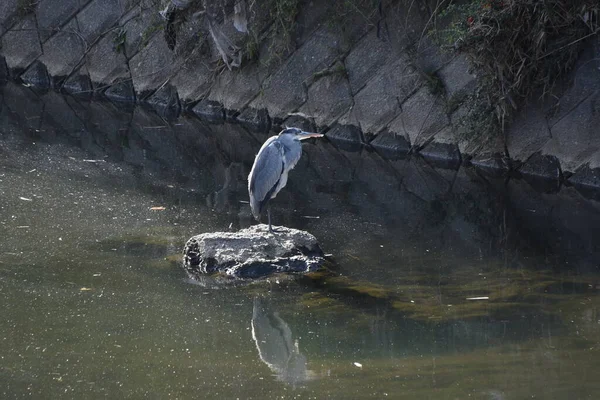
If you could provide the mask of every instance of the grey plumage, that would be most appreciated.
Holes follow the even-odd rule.
[[[285,128],[279,135],[271,137],[263,144],[256,157],[248,179],[249,183],[248,187],[251,207],[253,215],[258,221],[267,203],[286,185],[289,171],[296,165],[302,154],[301,140],[313,137],[321,137],[324,135],[313,133],[305,132],[297,128]],[[268,210],[269,224],[269,230],[272,231],[269,208]]]

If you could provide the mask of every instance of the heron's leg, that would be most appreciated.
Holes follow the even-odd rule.
[[[271,224],[271,219],[270,210],[271,208],[269,203],[267,206],[268,222],[269,228],[268,228],[270,233],[277,233],[278,231],[274,229],[273,228]]]
[[[268,226],[269,232],[273,233],[273,231],[271,223],[271,217],[270,213],[271,207],[269,203],[267,206],[268,222]]]

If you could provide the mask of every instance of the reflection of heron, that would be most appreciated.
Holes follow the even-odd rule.
[[[242,183],[245,179],[245,171],[243,165],[239,163],[232,163],[227,167],[225,168],[224,175],[224,181],[222,187],[218,190],[208,195],[206,199],[207,205],[211,208],[217,209],[219,211],[231,211],[234,205],[237,205],[237,196],[238,190],[242,187]]]
[[[252,327],[252,335],[258,350],[260,359],[273,371],[279,380],[292,384],[304,382],[311,379],[313,372],[307,369],[307,362],[306,358],[299,350],[298,342],[292,339],[292,333],[288,324],[279,317],[278,313],[269,312],[258,298],[255,298],[253,308],[253,315],[251,323]]]
[[[302,153],[302,147],[300,141],[306,139],[313,137],[322,137],[322,134],[304,132],[300,129],[296,128],[285,128],[279,135],[271,137],[263,144],[256,157],[248,179],[249,183],[248,187],[252,212],[255,218],[259,220],[265,205],[267,205],[269,231],[273,232],[271,224],[269,201],[276,196],[279,191],[286,185],[289,171],[294,167],[300,158]]]

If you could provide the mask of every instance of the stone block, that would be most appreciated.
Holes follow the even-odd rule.
[[[177,91],[172,85],[165,85],[157,90],[154,94],[147,98],[146,102],[154,108],[158,113],[160,115],[169,119],[177,117],[181,110],[180,102]]]
[[[285,129],[285,127],[296,127],[303,130],[307,132],[318,132],[318,129],[314,121],[314,119],[310,118],[303,114],[299,113],[293,113],[282,122],[281,126],[273,126],[273,129],[277,131]]]
[[[383,131],[376,136],[375,139],[370,142],[370,144],[375,150],[378,153],[384,158],[394,160],[403,159],[407,157],[411,149],[410,142],[403,136],[387,131]]]
[[[29,15],[17,23],[12,30],[2,36],[1,46],[2,52],[5,58],[9,70],[23,71],[37,58],[42,54],[42,50],[38,35],[35,16]]]
[[[429,37],[425,36],[417,43],[415,50],[415,64],[419,70],[426,74],[433,74],[453,60],[451,52],[442,51],[438,45],[432,42],[432,41]]]
[[[568,178],[568,182],[572,184],[578,191],[586,197],[599,201],[600,201],[600,168],[592,168],[587,164],[586,164],[579,167],[572,176]]]
[[[486,152],[473,156],[469,161],[469,163],[476,168],[485,172],[495,177],[504,176],[510,169],[509,165],[509,161],[503,154],[499,153],[492,153]]]
[[[399,114],[389,125],[389,130],[399,135],[407,137],[412,144],[418,147],[426,143],[435,135],[448,125],[450,121],[445,111],[444,104],[444,100],[438,96],[432,94],[425,85],[403,103]]]
[[[347,112],[352,105],[353,101],[350,91],[350,87],[346,77],[333,71],[332,73],[319,79],[308,88],[308,95],[307,100],[298,111],[311,117],[318,126],[329,126],[337,120],[342,115]]]
[[[358,152],[362,150],[366,143],[365,143],[362,131],[356,125],[343,125],[336,123],[326,133],[326,137],[340,149],[351,152]]]
[[[43,55],[38,59],[45,64],[51,78],[62,79],[74,71],[84,60],[84,55],[85,45],[78,34],[77,22],[73,19],[70,23],[63,27],[60,32],[55,33],[50,39],[43,43]]]
[[[31,65],[20,77],[22,81],[33,86],[41,88],[51,88],[51,81],[46,68],[44,64],[36,60]]]
[[[77,18],[81,33],[85,40],[90,44],[94,42],[99,36],[105,32],[116,23],[121,15],[121,8],[119,0],[93,0],[77,14]]]
[[[121,9],[123,14],[127,13],[129,11],[137,5],[141,5],[142,7],[140,8],[148,8],[147,4],[151,0],[120,0]]]
[[[266,109],[255,110],[248,107],[241,112],[236,118],[237,122],[244,126],[252,131],[265,133],[270,131],[271,127],[271,122],[270,118]]]
[[[320,29],[312,35],[310,39],[299,49],[271,76],[263,83],[264,94],[249,105],[254,108],[267,108],[271,117],[284,119],[287,114],[296,110],[303,104],[306,99],[304,83],[312,77],[314,73],[327,68],[332,64],[338,54],[339,45],[337,37],[324,29]]]
[[[21,3],[21,0],[5,0],[0,3],[0,36],[4,34],[19,17],[22,17],[21,13],[25,10],[18,10]]]
[[[341,119],[341,123],[353,123],[357,120],[365,133],[377,133],[389,124],[397,115],[401,109],[400,105],[417,89],[420,84],[418,74],[406,58],[401,58],[380,70],[368,83],[363,89],[354,96],[354,107],[351,113]]]
[[[346,68],[351,89],[354,94],[360,91],[365,85],[368,80],[373,76],[389,61],[393,54],[390,47],[390,44],[377,37],[376,30],[373,30],[357,43],[345,59],[344,62]]]
[[[91,80],[96,87],[101,87],[117,79],[125,79],[130,77],[126,58],[124,54],[115,48],[114,42],[118,32],[111,31],[99,40],[88,52],[85,57],[86,61],[86,66]]]
[[[72,17],[73,17],[80,7],[79,0],[40,0],[37,5],[36,12],[38,27],[40,30],[40,38],[43,43],[51,36]]]
[[[117,79],[111,83],[109,87],[104,91],[104,95],[109,99],[116,102],[125,102],[130,103],[136,101],[136,97],[135,93],[131,79]]]
[[[589,96],[568,114],[564,116],[561,120],[551,127],[551,138],[547,141],[542,149],[542,153],[556,156],[560,159],[563,170],[572,172],[579,168],[580,166],[589,161],[593,154],[600,150],[600,144],[598,141],[598,128],[600,125],[600,89],[596,92]]]
[[[125,55],[130,59],[142,49],[147,43],[157,26],[163,22],[155,7],[144,5],[130,9],[119,21],[120,25],[125,32]]]
[[[420,152],[424,159],[426,160],[436,167],[452,169],[458,169],[462,161],[461,155],[459,150],[458,145],[449,143],[440,143],[434,141],[425,146]]]
[[[564,79],[566,88],[563,93],[557,94],[560,98],[555,108],[548,112],[548,123],[551,128],[575,110],[581,103],[591,96],[600,91],[600,66],[598,62],[598,55],[594,53],[591,45],[583,53],[573,68],[573,71],[570,76]]]
[[[93,92],[93,87],[89,75],[85,69],[86,68],[82,68],[76,72],[64,82],[63,87],[67,92],[74,95],[85,96],[91,96]]]
[[[214,77],[215,73],[210,68],[210,61],[201,53],[199,52],[182,60],[178,71],[169,82],[178,90],[180,98],[184,104],[190,103],[206,96],[211,86],[214,82]],[[232,86],[226,86],[226,89],[230,89],[235,90]]]
[[[442,80],[446,90],[447,98],[460,97],[471,92],[476,86],[476,78],[473,74],[469,72],[470,68],[470,64],[465,55],[459,55],[450,62],[437,73]]]
[[[535,153],[523,164],[519,170],[519,172],[523,179],[539,192],[548,193],[556,193],[560,188],[562,175],[559,161],[556,157],[539,153]]]
[[[242,67],[241,69],[226,70],[216,77],[208,97],[223,104],[227,110],[242,110],[258,95],[261,89],[261,84],[264,79],[259,63],[253,63]]]
[[[174,58],[165,41],[163,35],[158,34],[153,36],[149,43],[130,60],[129,64],[133,81],[134,88],[139,97],[143,98],[150,94],[153,90],[167,81],[177,69],[177,65],[174,64]]]
[[[205,99],[203,99],[192,109],[193,113],[202,119],[211,122],[224,122],[225,116],[223,105],[217,102]]]
[[[523,161],[530,157],[533,154],[541,150],[551,137],[550,130],[547,120],[546,113],[540,104],[529,104],[520,110],[513,121],[506,130],[506,145],[511,159]]]

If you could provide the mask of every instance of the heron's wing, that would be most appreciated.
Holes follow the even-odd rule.
[[[277,137],[272,137],[263,146],[256,157],[255,161],[249,176],[249,187],[250,202],[253,214],[257,219],[260,214],[264,205],[270,199],[272,194],[278,183],[283,171],[284,165],[283,146],[277,141]]]

